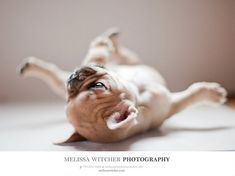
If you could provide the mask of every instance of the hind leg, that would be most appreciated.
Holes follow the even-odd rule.
[[[56,94],[65,99],[66,97],[66,82],[69,76],[69,73],[64,71],[60,69],[56,66],[54,64],[43,61],[34,57],[29,57],[31,58],[27,58],[25,62],[21,65],[19,67],[19,74],[25,77],[33,77],[38,78],[47,83],[49,86]]]
[[[119,44],[119,33],[117,29],[112,28],[108,30],[103,34],[94,39],[91,43],[86,57],[83,63],[83,65],[89,64],[91,63],[104,65],[110,62],[118,64],[127,64],[125,65],[139,64],[140,60],[136,54],[128,49],[124,47]]]
[[[195,83],[190,86],[189,88],[182,92],[172,94],[172,106],[171,111],[169,116],[179,112],[188,107],[197,104],[207,104],[218,105],[223,104],[226,100],[227,91],[217,83],[199,82],[200,83]]]

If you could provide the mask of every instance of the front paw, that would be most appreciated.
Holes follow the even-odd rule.
[[[218,105],[220,104],[224,104],[226,101],[227,92],[225,88],[223,88],[220,84],[212,82],[198,82],[200,83],[195,83],[189,87],[195,96],[200,99],[200,100],[210,104]]]
[[[17,68],[17,73],[22,76],[26,75],[36,63],[37,62],[37,58],[33,57],[29,57],[25,59]]]

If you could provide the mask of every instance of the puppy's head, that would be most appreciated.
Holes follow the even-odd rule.
[[[90,140],[97,141],[105,142],[114,141],[118,139],[120,135],[125,135],[126,129],[137,123],[136,119],[138,112],[136,106],[136,98],[135,89],[130,83],[125,81],[119,77],[114,73],[103,68],[99,66],[85,66],[75,71],[70,77],[67,84],[68,100],[68,104],[66,108],[66,112],[68,117],[70,121],[73,125],[78,133],[82,136]]]

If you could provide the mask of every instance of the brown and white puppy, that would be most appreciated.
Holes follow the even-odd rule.
[[[171,93],[166,87],[165,82],[161,75],[151,67],[141,64],[139,59],[136,54],[125,48],[120,46],[118,42],[118,32],[112,29],[98,37],[91,43],[88,53],[81,67],[75,70],[72,74],[61,70],[53,64],[31,57],[20,67],[20,73],[25,76],[32,76],[37,77],[47,82],[56,93],[67,99],[66,113],[68,118],[74,129],[74,133],[67,139],[63,142],[72,142],[86,139],[99,142],[109,142],[118,141],[153,128],[157,128],[167,119],[173,115],[189,106],[200,103],[221,104],[226,101],[226,90],[217,83],[209,83],[205,82],[195,83],[184,91],[176,93]]]

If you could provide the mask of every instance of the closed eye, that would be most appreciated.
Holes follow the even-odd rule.
[[[103,89],[107,90],[108,89],[105,85],[104,83],[100,82],[96,82],[89,87],[92,89]]]

